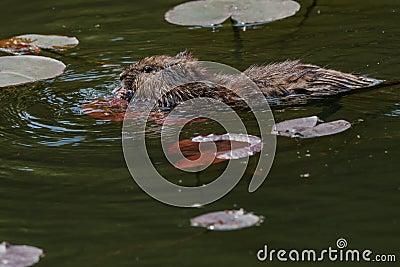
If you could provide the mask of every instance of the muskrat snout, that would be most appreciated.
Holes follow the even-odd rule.
[[[126,93],[122,86],[118,86],[111,92],[116,95],[120,98],[124,98],[125,93]]]
[[[122,87],[121,86],[117,86],[112,92],[114,94],[118,95],[119,93],[122,89]]]
[[[126,90],[124,87],[124,86],[119,85],[111,92],[119,97],[117,98],[123,99],[129,101],[131,100],[134,95],[134,91],[132,90]]]

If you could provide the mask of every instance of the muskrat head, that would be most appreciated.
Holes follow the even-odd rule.
[[[160,55],[156,56],[147,57],[133,64],[123,71],[120,75],[120,85],[112,91],[113,93],[118,95],[119,98],[129,101],[134,97],[135,93],[143,84],[146,80],[152,77],[157,73],[166,68],[171,67],[175,65],[196,61],[197,59],[193,57],[190,52],[186,51],[179,53],[175,56]]]

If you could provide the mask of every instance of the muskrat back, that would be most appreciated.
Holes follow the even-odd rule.
[[[251,79],[268,99],[283,99],[295,96],[321,96],[332,95],[356,89],[367,88],[375,86],[380,84],[384,81],[353,74],[345,73],[338,71],[324,68],[314,65],[301,63],[299,60],[287,60],[283,62],[259,66],[255,65],[248,68],[243,73]],[[157,101],[159,106],[172,108],[180,102],[197,97],[206,97],[217,98],[230,103],[234,98],[231,91],[226,88],[214,84],[202,83],[190,83],[182,85],[165,92],[159,86],[151,87],[141,87],[147,80],[161,71],[176,66],[178,66],[199,61],[190,52],[185,51],[173,56],[162,55],[147,57],[130,66],[120,74],[120,85],[113,91],[118,97],[129,101],[132,99],[153,100]],[[195,75],[203,70],[194,68],[188,69],[186,75]]]

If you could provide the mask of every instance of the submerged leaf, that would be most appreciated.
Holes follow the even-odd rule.
[[[272,133],[273,134],[295,138],[295,137],[306,138],[318,137],[323,136],[330,135],[342,132],[350,128],[351,124],[344,120],[340,120],[324,123],[317,124],[319,120],[317,116],[312,116],[310,117],[300,118],[281,122],[274,125]]]
[[[173,166],[180,169],[185,168],[192,168],[206,165],[210,162],[213,164],[232,159],[239,159],[254,155],[257,152],[261,151],[262,147],[262,143],[260,137],[243,134],[232,134],[216,135],[212,134],[207,136],[199,136],[192,139],[186,139],[173,144],[168,148],[167,153],[173,155],[181,152],[185,158],[175,163]],[[200,143],[214,143],[216,147],[216,152],[210,145],[210,149],[204,149],[200,153]]]
[[[103,120],[116,121],[123,121],[125,116],[125,112],[128,105],[128,101],[114,98],[104,99],[95,100],[91,102],[83,104],[82,107],[82,111],[86,114],[94,118]]]
[[[0,267],[21,267],[30,266],[38,262],[43,254],[43,250],[32,246],[22,245],[12,245],[6,242],[2,242],[0,245]]]
[[[51,58],[39,56],[25,55],[21,56],[8,56],[0,57],[0,87],[5,87],[18,85],[37,81],[46,79],[53,78],[63,73],[66,67],[62,62]]]
[[[201,166],[208,165],[211,161],[211,164],[215,164],[221,162],[226,161],[226,159],[222,159],[215,157],[215,153],[212,151],[203,151],[203,153],[199,153],[195,155],[188,157],[186,157],[186,159],[178,161],[178,162],[174,164],[174,167],[180,169],[192,168],[196,168]]]
[[[91,101],[82,105],[82,112],[94,118],[102,120],[112,121],[116,121],[121,122],[128,119],[132,120],[140,118],[143,119],[148,115],[143,112],[131,110],[126,117],[126,110],[128,106],[129,102],[128,101],[116,98],[106,98],[104,99],[99,99]],[[203,122],[209,120],[206,118],[195,118],[187,122],[187,118],[178,116],[168,116],[168,113],[161,112],[155,111],[150,112],[148,120],[153,121],[158,124],[168,124],[177,125],[189,123],[196,123]]]
[[[206,165],[210,162],[213,164],[221,162],[227,160],[216,157],[216,152],[212,149],[209,150],[203,149],[201,154],[199,146],[200,144],[199,142],[195,142],[190,139],[185,139],[173,144],[168,148],[167,152],[171,155],[176,154],[180,151],[184,155],[186,159],[178,161],[173,166],[180,169],[185,168],[193,168]],[[248,143],[225,140],[214,142],[216,146],[217,154],[225,153],[235,148],[240,148],[248,146]]]
[[[4,40],[0,40],[0,51],[15,54],[34,54],[38,53],[43,49],[49,49],[54,50],[61,51],[77,46],[79,43],[78,39],[74,37],[61,36],[57,35],[49,35],[29,34],[25,34],[8,39]]]
[[[147,114],[143,112],[137,111],[130,111],[126,117],[126,110],[128,106],[129,102],[125,100],[114,98],[107,98],[103,99],[98,99],[82,105],[82,112],[94,118],[102,120],[112,121],[116,121],[120,122],[128,119],[132,120],[140,118],[143,119],[145,118]],[[148,120],[153,121],[158,124],[164,124],[168,115],[169,114],[153,111],[155,112],[150,112]],[[186,120],[183,118],[176,116],[172,120],[170,116],[168,123],[170,124],[172,123],[176,125],[179,124],[185,124]],[[202,122],[206,120],[206,118],[196,118],[188,122],[191,123],[198,122]]]
[[[213,212],[204,214],[191,219],[191,226],[208,228],[206,229],[210,230],[214,230],[218,231],[225,230],[237,230],[257,225],[262,222],[262,218],[258,216],[240,209],[241,210],[229,210]]]
[[[234,20],[237,21],[239,26],[257,23],[265,23],[288,17],[294,15],[300,8],[300,4],[291,0],[208,0],[202,0],[196,1],[187,2],[177,6],[165,13],[165,18],[169,23],[185,26],[214,26],[223,22],[230,17]]]

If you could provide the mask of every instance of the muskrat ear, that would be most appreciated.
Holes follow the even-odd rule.
[[[187,50],[184,51],[179,53],[175,56],[175,58],[180,59],[184,58],[188,59],[192,59],[193,57],[192,58],[192,53]]]

